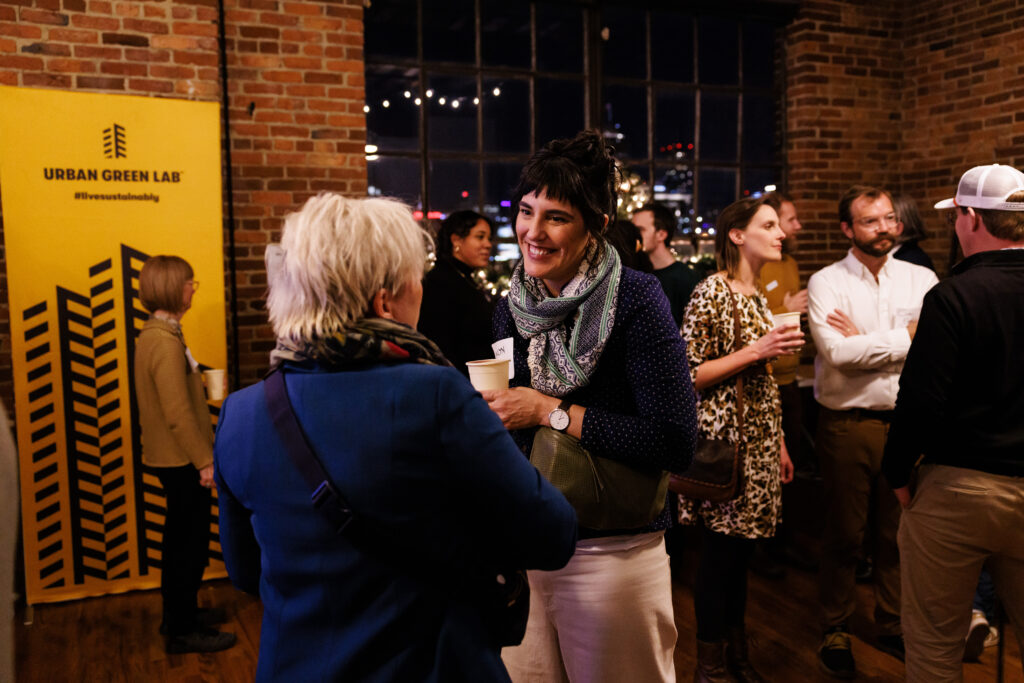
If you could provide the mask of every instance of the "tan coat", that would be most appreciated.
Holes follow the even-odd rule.
[[[213,433],[200,372],[193,372],[185,353],[186,349],[180,328],[171,322],[151,317],[144,325],[137,340],[135,355],[135,373],[134,378],[142,436],[142,461],[151,467],[172,467],[192,464],[199,470],[213,463]]]

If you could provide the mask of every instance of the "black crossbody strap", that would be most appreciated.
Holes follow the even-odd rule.
[[[263,380],[266,405],[290,458],[302,475],[310,489],[313,506],[328,519],[337,534],[341,534],[352,521],[354,515],[347,502],[331,481],[301,428],[288,397],[284,372],[279,369]]]

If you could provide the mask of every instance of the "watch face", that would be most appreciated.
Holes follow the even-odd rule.
[[[570,419],[566,411],[560,408],[555,408],[549,415],[549,420],[552,428],[559,431],[566,429],[569,425]]]

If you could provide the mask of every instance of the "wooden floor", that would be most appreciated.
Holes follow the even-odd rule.
[[[205,584],[200,594],[200,604],[226,606],[233,620],[222,628],[237,633],[240,642],[229,651],[213,654],[166,655],[157,632],[160,618],[160,599],[158,591],[139,592],[35,607],[32,625],[23,625],[24,613],[20,613],[16,629],[16,656],[19,682],[84,681],[121,682],[159,681],[216,682],[252,681],[255,671],[262,609],[259,602],[234,590],[226,580]],[[812,575],[791,569],[783,580],[770,581],[751,575],[747,625],[753,641],[752,659],[769,682],[835,681],[817,669],[816,650],[819,634],[816,617],[815,582]],[[903,676],[902,662],[869,646],[861,637],[870,638],[871,593],[868,586],[860,586],[861,608],[853,624],[854,650],[861,681],[900,681]],[[680,682],[692,680],[695,636],[690,582],[696,549],[683,554],[682,578],[675,583],[673,599],[679,635],[675,661]],[[969,683],[996,681],[996,648],[989,648],[978,663],[965,664],[965,680]],[[1021,656],[1015,639],[1007,626],[1006,683],[1022,683]]]

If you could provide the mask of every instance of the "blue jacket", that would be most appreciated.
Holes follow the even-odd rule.
[[[262,382],[231,395],[222,406],[215,445],[215,467],[220,505],[220,538],[226,565],[236,587],[261,596],[264,608],[257,681],[508,681],[498,650],[489,644],[478,612],[479,597],[469,586],[475,566],[555,569],[566,565],[576,545],[576,519],[569,503],[529,465],[495,415],[462,375],[452,368],[401,363],[339,373],[290,365],[287,380],[289,397],[303,429],[331,478],[359,515],[388,530],[377,540],[404,561],[387,560],[389,553],[354,547],[344,535],[336,536],[325,519],[311,506],[309,489],[285,451],[267,411]],[[444,585],[426,574],[431,568],[452,579]]]

